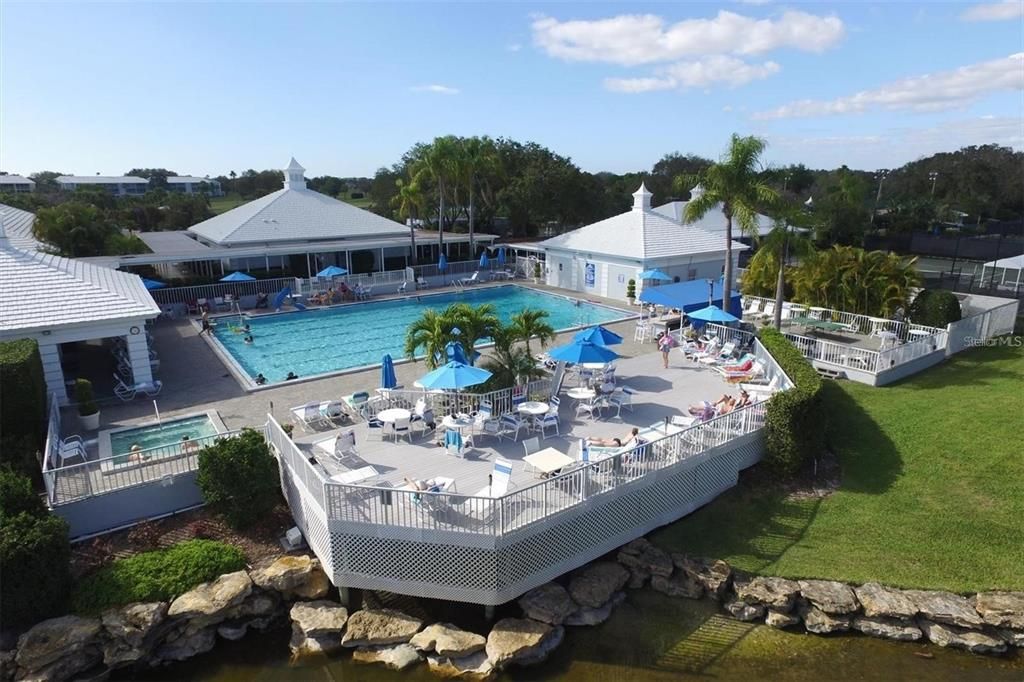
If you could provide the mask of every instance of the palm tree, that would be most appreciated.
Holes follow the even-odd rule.
[[[423,147],[419,156],[414,163],[415,175],[417,179],[431,178],[436,185],[438,196],[438,216],[439,248],[443,250],[444,236],[445,202],[446,194],[452,190],[451,184],[457,175],[458,149],[455,136],[436,137],[432,144]]]
[[[492,373],[492,377],[488,381],[486,386],[487,390],[496,390],[500,388],[506,388],[527,383],[532,380],[542,377],[545,373],[539,369],[527,348],[517,345],[517,335],[511,327],[501,327],[494,332],[494,345],[483,367]]]
[[[791,232],[791,223],[800,216],[793,207],[785,206],[775,222],[771,231],[764,238],[758,239],[758,250],[754,258],[771,258],[777,266],[775,290],[774,327],[780,330],[785,288],[785,272],[790,255],[803,259],[813,253],[813,243],[803,232]]]
[[[474,209],[477,184],[482,176],[491,174],[500,164],[500,158],[494,143],[488,136],[467,138],[462,141],[462,151],[459,161],[459,169],[462,183],[467,191],[469,203],[468,209],[469,245],[471,257],[475,257],[474,239],[475,221],[475,213]]]
[[[484,339],[492,337],[501,326],[494,304],[485,304],[474,306],[464,303],[455,303],[448,306],[441,315],[451,322],[452,328],[457,327],[460,332],[452,337],[462,343],[468,359],[471,364],[475,345]]]
[[[439,366],[439,360],[443,363],[445,356],[445,348],[447,344],[453,337],[452,331],[454,324],[451,318],[445,315],[447,311],[439,312],[433,309],[426,309],[422,315],[407,328],[404,349],[405,355],[410,358],[415,358],[417,351],[422,349],[425,354],[425,361],[428,368],[433,369]]]
[[[407,181],[400,178],[395,181],[399,192],[391,200],[392,207],[396,210],[399,216],[409,221],[410,225],[411,251],[411,262],[413,266],[417,265],[417,254],[415,238],[415,223],[425,212],[425,199],[420,185],[414,178]]]
[[[713,164],[697,176],[680,176],[675,180],[676,191],[686,191],[698,183],[704,191],[695,196],[685,205],[684,218],[687,223],[695,222],[713,210],[721,210],[726,220],[723,307],[728,308],[730,299],[733,269],[732,256],[733,223],[735,219],[743,233],[752,234],[756,232],[758,209],[775,206],[779,199],[778,192],[769,185],[762,169],[761,158],[767,144],[763,139],[753,136],[743,137],[733,133],[728,150],[720,162]]]
[[[546,321],[549,317],[549,313],[543,310],[523,309],[522,311],[512,316],[510,327],[516,339],[525,342],[525,350],[531,358],[530,339],[534,337],[538,338],[542,348],[555,339],[555,332],[552,326]]]

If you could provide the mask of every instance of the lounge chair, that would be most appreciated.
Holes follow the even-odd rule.
[[[721,350],[716,354],[706,354],[698,358],[698,362],[702,364],[713,365],[723,363],[731,359],[736,347],[735,342],[728,342],[722,346]]]
[[[471,277],[462,278],[458,280],[463,286],[467,285],[471,285],[476,283],[480,281],[478,276],[480,275],[479,271],[474,271]]]
[[[764,310],[760,312],[751,314],[751,316],[758,319],[769,319],[774,317],[775,306],[775,302],[768,302],[765,306]]]
[[[399,286],[396,291],[396,294],[402,294],[406,293],[408,285],[408,281],[403,281]]]
[[[495,459],[490,477],[490,483],[472,495],[474,497],[490,498],[492,499],[501,497],[505,495],[513,485],[511,480],[512,470],[512,463],[499,457]]]
[[[417,289],[426,289],[430,288],[429,282],[423,277],[416,277],[416,285]]]
[[[150,397],[158,395],[162,389],[162,382],[158,380],[136,383],[130,385],[125,383],[121,378],[114,374],[115,381],[114,394],[121,400],[126,402],[134,399],[140,392]]]
[[[356,439],[354,431],[349,430],[337,436],[319,441],[313,443],[313,448],[321,451],[332,457],[337,461],[345,466],[344,460],[352,456],[356,455]]]
[[[779,390],[780,381],[777,374],[767,384],[747,383],[743,383],[739,384],[740,389],[746,391],[748,394],[769,395]]]

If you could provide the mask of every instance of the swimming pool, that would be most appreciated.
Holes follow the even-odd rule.
[[[138,426],[101,431],[99,435],[99,446],[100,458],[107,461],[108,468],[113,469],[120,468],[124,465],[139,463],[128,459],[134,445],[138,445],[141,450],[151,458],[180,454],[180,444],[184,436],[201,444],[208,442],[209,438],[225,431],[223,423],[215,411],[211,411],[163,420],[159,423],[154,422]]]
[[[379,364],[383,355],[388,352],[397,360],[402,358],[406,328],[428,308],[439,310],[457,301],[475,305],[489,303],[494,305],[502,322],[508,322],[513,314],[527,308],[544,310],[549,313],[549,323],[556,331],[602,323],[628,317],[630,313],[605,306],[567,298],[515,285],[504,285],[455,293],[429,294],[401,299],[252,317],[247,319],[254,341],[251,345],[244,343],[244,335],[232,332],[227,323],[233,318],[221,318],[213,336],[226,353],[250,380],[261,373],[272,383],[283,381],[289,372],[304,378]]]

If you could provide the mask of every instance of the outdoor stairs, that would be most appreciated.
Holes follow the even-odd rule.
[[[818,374],[823,377],[836,380],[848,378],[845,372],[839,369],[817,366],[815,368]]]

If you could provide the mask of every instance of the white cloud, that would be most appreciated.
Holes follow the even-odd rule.
[[[997,21],[1017,19],[1024,16],[1024,3],[1020,0],[1001,0],[1003,1],[975,5],[964,11],[961,15],[961,19],[967,21]]]
[[[737,87],[755,80],[767,78],[779,72],[781,68],[777,63],[770,61],[759,64],[751,64],[734,57],[722,55],[715,55],[701,60],[675,63],[656,69],[654,77],[625,78],[607,78],[604,82],[606,89],[617,92],[631,93],[704,87],[720,84]]]
[[[876,89],[862,91],[850,96],[829,100],[801,100],[784,105],[773,110],[754,113],[753,119],[764,120],[856,113],[878,109],[889,110],[938,111],[962,107],[990,93],[1024,89],[1024,52],[1002,58],[965,66],[953,70],[907,78],[884,85]]]
[[[409,89],[413,92],[420,92],[449,95],[455,95],[460,93],[459,89],[453,87],[437,84],[431,84],[427,85],[414,86]]]
[[[522,44],[518,43],[512,43],[506,46],[506,50],[510,52],[518,52],[523,48]]]
[[[628,66],[676,60],[683,57],[726,54],[753,55],[781,48],[790,48],[812,52],[820,52],[836,44],[844,35],[844,23],[836,16],[821,16],[788,9],[775,19],[757,19],[722,10],[712,19],[688,19],[669,25],[657,15],[621,15],[605,19],[560,21],[546,16],[533,17],[532,26],[534,43],[550,56],[570,61],[605,62]]]

